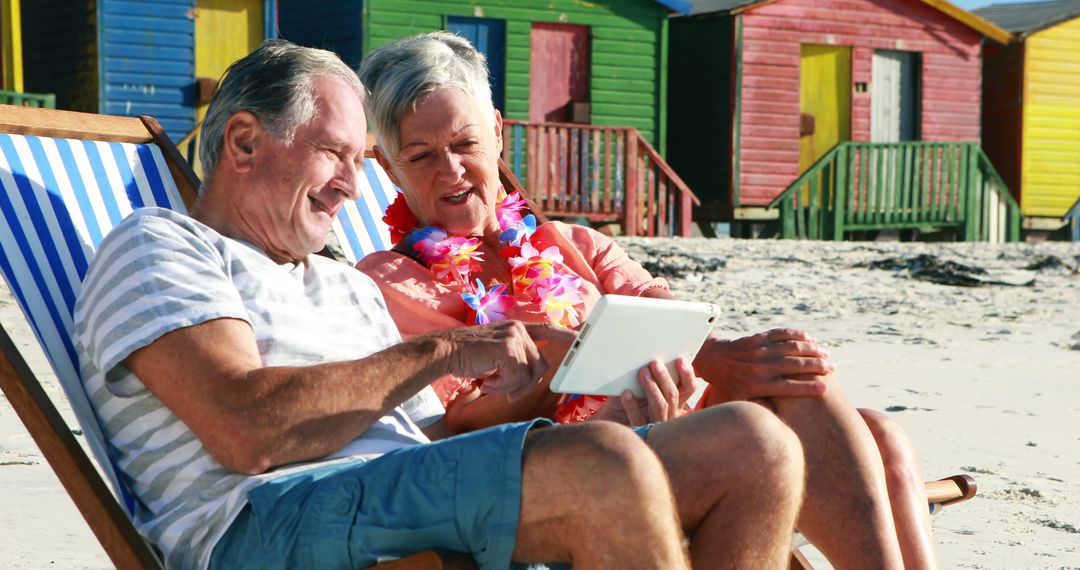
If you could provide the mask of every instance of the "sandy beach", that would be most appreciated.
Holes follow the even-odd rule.
[[[968,472],[978,480],[980,495],[935,517],[935,534],[942,568],[1080,568],[1080,431],[1074,422],[1080,408],[1080,301],[1080,244],[1053,243],[991,244],[913,244],[893,242],[820,243],[785,241],[622,239],[632,256],[669,278],[678,298],[721,302],[726,316],[721,330],[735,337],[775,327],[804,328],[831,350],[847,395],[859,405],[888,411],[911,435],[928,479]],[[0,404],[0,566],[11,568],[108,568],[108,559],[5,399]],[[0,288],[0,322],[28,351],[29,360],[70,422],[71,413],[6,288]]]

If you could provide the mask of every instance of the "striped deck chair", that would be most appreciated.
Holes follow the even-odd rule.
[[[364,162],[364,176],[360,177],[361,188],[359,200],[346,202],[333,222],[332,229],[342,253],[349,264],[353,265],[366,254],[377,251],[390,249],[391,245],[388,226],[382,220],[383,214],[388,206],[395,200],[398,190],[390,180],[383,169],[373,157],[365,157]]]
[[[5,357],[0,368],[4,392],[114,563],[120,567],[159,567],[157,556],[126,519],[134,500],[120,483],[106,452],[101,431],[78,374],[78,363],[70,337],[74,302],[96,244],[134,207],[154,205],[184,210],[184,203],[194,199],[197,182],[171,147],[154,119],[125,119],[0,105],[0,218],[0,270],[22,309],[61,384],[98,467],[110,483],[111,493],[32,374],[6,332],[0,329]]]
[[[128,518],[135,501],[117,477],[108,456],[100,426],[79,379],[77,358],[70,337],[75,300],[94,250],[106,234],[136,207],[155,206],[184,211],[194,202],[199,181],[153,118],[126,118],[0,105],[0,272],[17,299],[64,390],[95,461],[90,460],[40,384],[4,327],[0,323],[0,387],[117,568],[161,568],[158,554],[138,534]],[[381,570],[437,570],[476,567],[468,560],[425,552],[377,566]]]

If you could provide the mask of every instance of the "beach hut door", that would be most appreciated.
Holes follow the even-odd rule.
[[[459,17],[452,16],[447,18],[447,29],[469,40],[485,57],[489,72],[489,81],[493,103],[496,108],[505,113],[505,106],[504,102],[506,25],[504,20],[485,18]]]
[[[573,118],[575,108],[578,109],[579,122],[587,122],[582,116],[582,109],[589,101],[589,27],[581,25],[534,23],[531,30],[529,108],[529,118],[531,122],[566,122]]]
[[[825,154],[840,142],[850,140],[851,94],[851,46],[802,44],[800,51],[800,173],[806,170]]]
[[[197,109],[197,120],[200,125],[206,112],[213,89],[229,64],[256,49],[264,39],[264,0],[196,0],[195,21],[195,71],[202,93]]]
[[[876,50],[873,55],[871,89],[871,142],[895,142],[919,140],[919,93],[918,84],[919,54],[912,52],[889,50]]]

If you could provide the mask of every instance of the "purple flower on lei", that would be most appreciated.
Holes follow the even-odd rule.
[[[523,242],[529,238],[536,230],[536,217],[530,213],[520,220],[520,223],[508,227],[504,226],[504,231],[500,233],[499,238],[501,242],[507,243],[513,246],[521,246]]]
[[[475,323],[485,326],[491,322],[505,320],[505,314],[511,305],[511,298],[506,293],[506,285],[502,284],[496,285],[487,291],[482,282],[477,278],[476,283],[476,293],[462,293],[463,300],[475,314]]]

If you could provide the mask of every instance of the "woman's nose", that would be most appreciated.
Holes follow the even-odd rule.
[[[456,153],[452,152],[444,152],[440,154],[440,171],[443,175],[456,181],[462,177],[464,173],[464,168],[462,164],[462,157]]]

